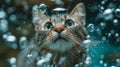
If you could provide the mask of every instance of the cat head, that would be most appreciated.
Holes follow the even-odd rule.
[[[77,4],[69,14],[61,15],[62,16],[58,16],[52,15],[54,16],[49,17],[39,11],[38,9],[34,10],[33,11],[33,22],[35,26],[35,31],[36,29],[37,35],[36,40],[39,41],[40,41],[39,44],[42,42],[45,42],[42,44],[46,44],[48,48],[53,50],[64,51],[73,47],[79,44],[85,39],[87,35],[87,31],[85,27],[85,16],[86,18],[85,8],[83,3],[78,3],[80,4]]]

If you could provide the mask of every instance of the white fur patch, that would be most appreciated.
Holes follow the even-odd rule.
[[[50,49],[55,50],[62,52],[63,52],[67,50],[72,47],[72,42],[63,40],[64,39],[61,39],[57,40],[57,41],[50,44],[49,47]]]

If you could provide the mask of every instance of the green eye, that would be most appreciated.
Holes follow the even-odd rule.
[[[53,26],[51,22],[47,22],[44,27],[44,29],[51,29],[52,27]]]
[[[73,26],[74,24],[75,23],[71,20],[66,20],[65,22],[65,26]]]

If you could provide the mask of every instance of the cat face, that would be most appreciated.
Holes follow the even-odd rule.
[[[34,10],[33,13],[33,21],[35,25],[35,29],[37,33],[37,35],[40,35],[35,38],[41,42],[38,43],[43,42],[45,42],[42,44],[46,43],[44,44],[50,49],[63,52],[70,49],[71,48],[79,44],[84,40],[87,34],[87,32],[85,26],[85,10],[84,5],[83,3],[79,3],[71,12],[70,14],[66,15],[54,16],[56,15],[49,17],[48,17],[44,14],[40,13],[39,10]]]

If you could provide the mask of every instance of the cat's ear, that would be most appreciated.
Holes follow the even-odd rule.
[[[86,16],[85,7],[83,3],[80,3],[76,5],[71,12],[70,15],[77,19],[77,20],[81,22],[82,25],[85,25],[85,18]]]
[[[36,8],[37,9],[33,9],[32,12],[32,22],[33,22],[35,27],[35,31],[38,31],[40,27],[41,23],[42,23],[48,18],[45,14],[40,12],[40,10]]]

